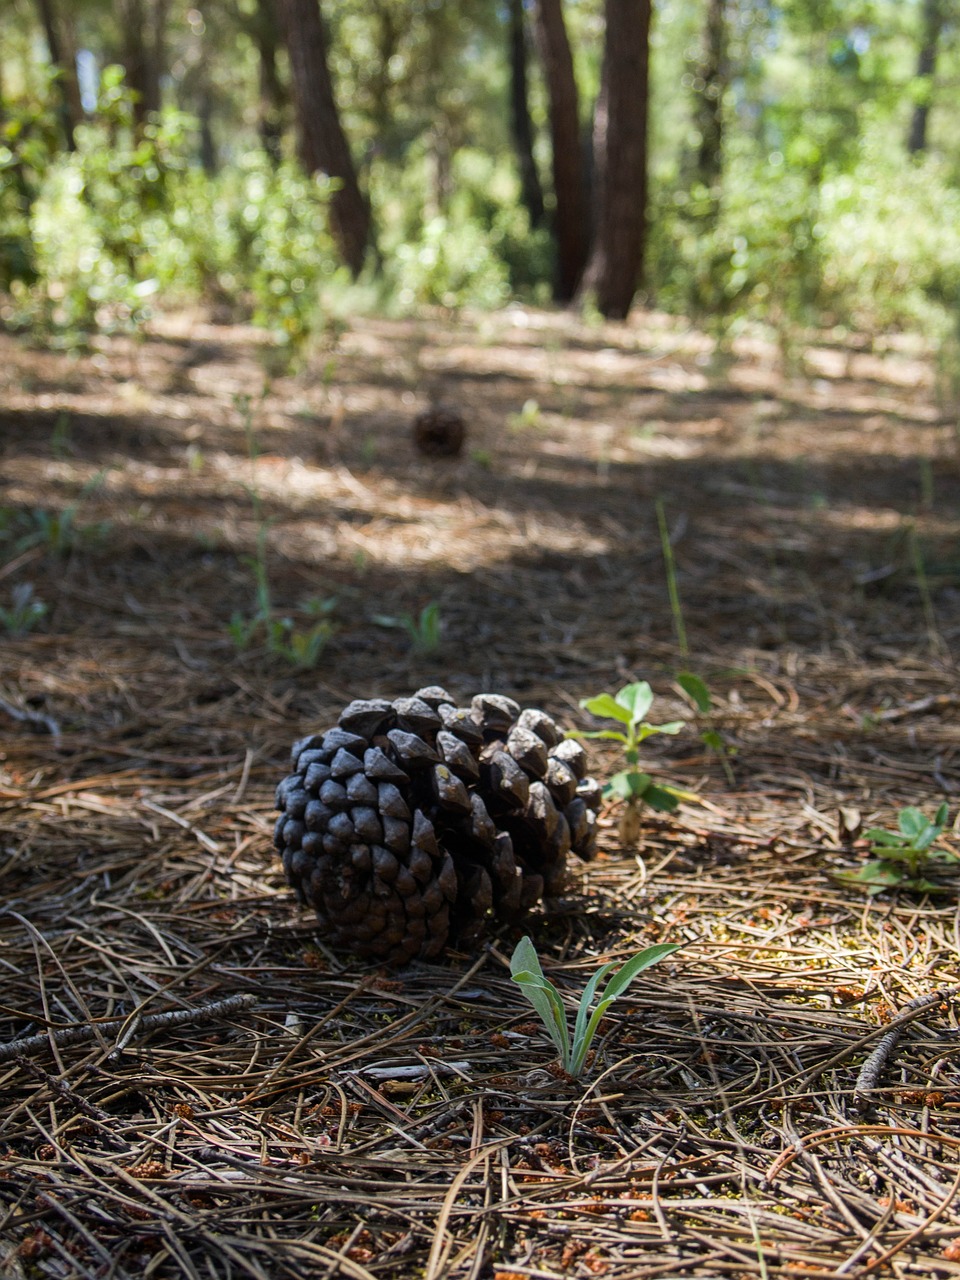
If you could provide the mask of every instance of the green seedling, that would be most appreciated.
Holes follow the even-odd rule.
[[[414,652],[421,655],[431,654],[440,648],[442,625],[439,603],[430,601],[421,611],[418,617],[408,613],[395,616],[391,615],[374,615],[372,621],[379,626],[404,630],[409,635]]]
[[[32,631],[40,622],[47,612],[47,605],[34,597],[33,586],[29,583],[21,583],[13,588],[10,607],[0,606],[0,628],[10,635],[21,635]]]
[[[670,812],[675,810],[681,800],[697,800],[694,794],[654,782],[650,775],[637,769],[640,745],[648,738],[657,734],[675,735],[684,728],[683,720],[657,725],[647,722],[645,718],[655,698],[649,683],[642,681],[624,686],[615,696],[607,693],[580,701],[580,706],[594,716],[619,722],[624,728],[582,732],[574,731],[571,736],[620,742],[628,768],[613,775],[604,788],[604,795],[626,802],[619,825],[620,840],[629,847],[637,843],[641,824],[640,815],[643,804],[657,811]]]
[[[539,403],[534,399],[527,399],[519,411],[508,416],[508,425],[511,430],[518,432],[540,428],[543,424],[542,413]]]
[[[690,700],[699,716],[708,717],[713,713],[713,700],[708,686],[704,680],[693,672],[684,671],[677,674],[677,683]],[[708,724],[698,732],[700,741],[719,758],[728,782],[733,786],[736,780],[730,760],[731,750],[720,733]]]
[[[865,888],[871,897],[888,889],[901,888],[917,892],[947,892],[949,887],[927,879],[925,873],[933,863],[957,864],[960,859],[948,850],[933,847],[943,831],[948,819],[948,806],[946,801],[939,806],[932,821],[915,807],[906,807],[898,814],[898,830],[894,832],[881,828],[870,828],[863,834],[871,842],[870,853],[875,856],[857,871],[835,872],[833,877],[842,882]]]
[[[89,524],[81,524],[77,518],[80,505],[89,494],[100,487],[107,473],[101,470],[83,486],[76,501],[56,512],[40,508],[13,516],[7,511],[8,518],[0,529],[0,540],[12,541],[14,551],[18,554],[36,547],[42,547],[47,554],[64,557],[84,546],[103,541],[112,526],[110,520]]]
[[[580,1077],[601,1020],[616,998],[624,994],[637,976],[643,971],[678,949],[681,944],[657,944],[638,952],[621,966],[614,962],[603,965],[590,979],[580,999],[572,1040],[562,997],[556,986],[545,977],[534,945],[528,936],[524,936],[516,946],[510,961],[511,975],[538,1014],[559,1054],[562,1068],[572,1078]],[[613,970],[617,970],[608,980],[591,1012],[598,986]]]

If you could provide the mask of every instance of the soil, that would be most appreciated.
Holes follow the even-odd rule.
[[[941,848],[959,856],[960,451],[956,415],[937,404],[931,355],[907,336],[871,343],[840,333],[814,335],[794,368],[761,338],[741,339],[724,359],[689,325],[651,312],[606,326],[515,306],[497,315],[353,320],[291,374],[258,331],[176,314],[70,353],[0,338],[0,865],[6,910],[0,929],[0,1131],[0,1275],[478,1277],[960,1275],[957,1018],[956,872],[938,864],[944,893],[867,895],[830,874],[862,865],[869,826],[895,827],[900,808],[951,806]],[[489,689],[544,708],[570,729],[590,726],[579,699],[645,678],[655,689],[654,719],[689,721],[684,732],[644,744],[643,769],[696,797],[673,814],[646,814],[638,849],[620,847],[615,803],[602,812],[600,858],[525,925],[572,1006],[596,966],[658,940],[685,944],[609,1012],[590,1070],[577,1082],[560,1077],[506,966],[518,929],[503,929],[475,953],[387,973],[333,953],[287,889],[271,845],[273,794],[295,737],[332,724],[345,702],[443,684],[460,700]],[[413,444],[416,414],[439,403],[464,418],[467,440],[457,458],[422,457]],[[896,1011],[914,1007],[873,1088],[856,1075]],[[713,707],[698,714],[676,681],[687,670],[707,681]],[[618,764],[608,744],[590,745],[593,772],[608,777]],[[274,640],[256,620],[268,593]],[[46,609],[18,632],[14,610]]]

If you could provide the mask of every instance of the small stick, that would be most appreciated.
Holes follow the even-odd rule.
[[[28,711],[21,708],[4,698],[0,696],[0,709],[12,718],[27,725],[35,732],[50,734],[55,740],[59,742],[61,731],[59,724],[54,718],[45,714]]]
[[[102,1031],[122,1030],[128,1026],[128,1018],[118,1018],[104,1021],[48,1030],[47,1032],[11,1041],[0,1045],[0,1062],[50,1046],[51,1042],[59,1046],[72,1044],[97,1038]],[[178,1009],[145,1016],[134,1021],[137,1030],[143,1032],[199,1021],[204,1021],[231,1013],[254,1004],[258,998],[252,994],[237,994],[194,1009]],[[130,1037],[123,1035],[117,1049],[122,1049]]]
[[[877,1089],[881,1075],[899,1040],[904,1027],[926,1009],[958,993],[960,987],[956,986],[916,998],[907,1003],[894,1022],[862,1065],[854,1089],[853,1100],[858,1109],[863,1111],[869,1104],[868,1094]]]

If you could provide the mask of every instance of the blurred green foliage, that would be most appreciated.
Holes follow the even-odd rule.
[[[702,162],[706,1],[659,0],[653,37],[649,234],[643,297],[652,305],[689,316],[725,341],[747,323],[767,324],[783,339],[813,326],[878,331],[917,328],[936,341],[949,369],[960,368],[960,157],[956,148],[957,110],[947,89],[958,69],[957,12],[947,11],[934,74],[918,75],[924,6],[883,0],[782,0],[726,0],[721,74],[722,149],[705,179]],[[291,354],[326,329],[342,275],[326,225],[330,185],[303,177],[293,158],[289,110],[283,162],[272,165],[257,136],[257,0],[192,7],[170,0],[168,108],[138,129],[131,94],[110,58],[123,44],[114,20],[97,0],[76,0],[75,35],[100,64],[96,98],[69,152],[58,135],[56,83],[38,51],[36,17],[25,3],[0,17],[6,57],[0,99],[0,318],[9,327],[33,327],[65,342],[96,329],[138,325],[159,305],[203,301],[262,326]],[[458,4],[344,1],[326,7],[339,104],[374,215],[379,253],[368,269],[367,296],[396,309],[496,307],[513,297],[545,303],[550,297],[553,251],[548,227],[532,228],[522,201],[510,133],[505,12],[476,0]],[[565,10],[586,119],[597,90],[603,29],[600,0],[568,0]],[[531,50],[529,104],[549,213],[549,137],[544,86]],[[906,135],[918,104],[930,109],[925,149],[909,155]]]

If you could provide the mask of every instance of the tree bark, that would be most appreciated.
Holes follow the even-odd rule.
[[[544,206],[543,193],[533,151],[534,130],[529,108],[528,85],[528,45],[523,0],[510,0],[509,52],[510,75],[511,125],[521,184],[521,199],[528,212],[531,229],[539,227],[544,219]]]
[[[124,42],[123,61],[126,85],[136,94],[133,109],[134,123],[139,130],[145,125],[151,115],[159,112],[162,105],[161,78],[165,63],[164,48],[168,0],[121,0],[120,11]]]
[[[930,107],[930,93],[936,68],[939,41],[944,22],[942,0],[924,0],[922,20],[922,42],[919,54],[916,76],[918,80],[924,81],[924,97],[915,105],[907,142],[907,149],[910,154],[922,153],[927,148],[927,131]]]
[[[259,133],[263,149],[274,166],[278,165],[282,157],[282,141],[284,117],[287,99],[277,68],[277,54],[280,43],[280,36],[275,9],[272,0],[259,0],[250,33],[257,49],[259,65]]]
[[[562,11],[562,0],[537,0],[535,11],[535,32],[548,92],[555,206],[553,224],[557,261],[554,293],[558,301],[569,301],[575,296],[586,262],[589,244],[589,230],[583,158],[581,149],[578,94],[571,53]]]
[[[697,76],[694,118],[699,137],[696,166],[696,177],[706,187],[712,190],[719,182],[722,172],[723,123],[723,103],[729,75],[727,59],[728,30],[725,11],[727,0],[707,0],[706,16],[703,30],[701,58],[697,70]]]
[[[605,0],[606,29],[601,89],[594,120],[594,157],[596,181],[596,217],[594,241],[581,292],[593,296],[600,313],[609,318],[625,319],[641,278],[646,228],[647,172],[647,127],[649,76],[649,36],[652,0]]]
[[[370,237],[370,209],[359,187],[354,164],[338,113],[328,64],[327,45],[318,0],[280,0],[280,9],[290,60],[293,95],[298,127],[298,153],[302,164],[309,174],[321,173],[337,180],[339,185],[330,200],[330,229],[341,255],[355,278],[362,270]]]
[[[54,6],[54,0],[37,0],[37,6],[47,45],[51,64],[58,73],[57,89],[60,99],[60,115],[67,148],[70,152],[76,149],[75,128],[83,119],[83,111],[76,68],[76,54],[72,20],[59,13]]]

